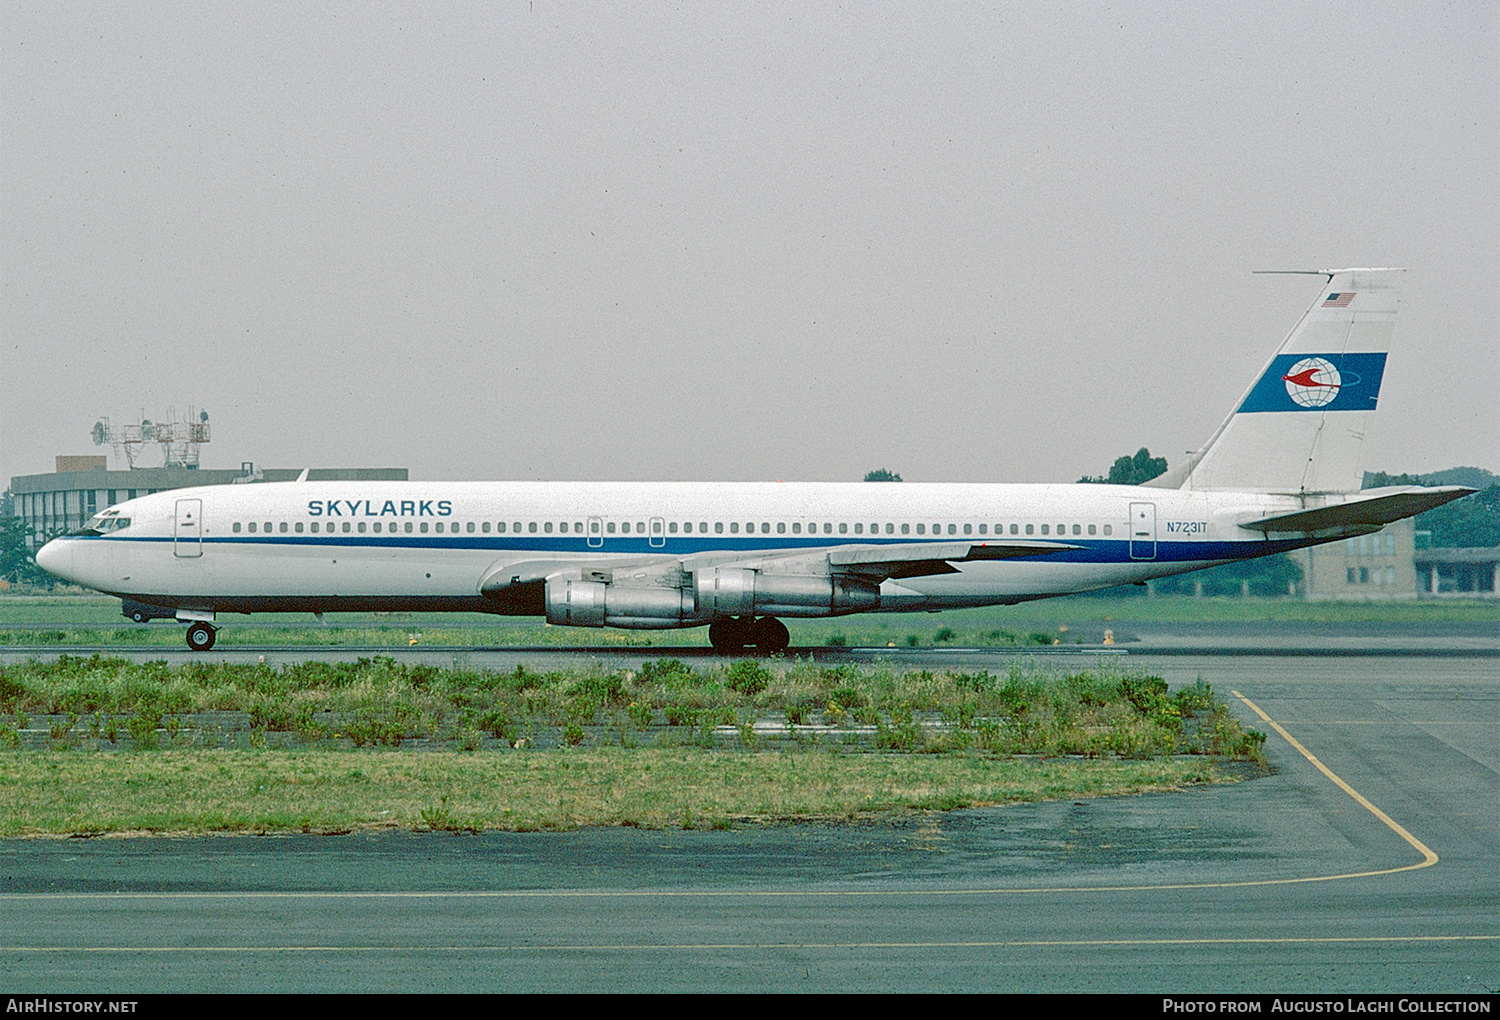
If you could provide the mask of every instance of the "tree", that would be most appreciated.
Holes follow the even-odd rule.
[[[21,518],[7,515],[0,518],[0,577],[14,583],[45,583],[51,578],[35,564],[33,555],[28,545],[28,539],[35,531]]]
[[[899,474],[893,473],[884,468],[880,468],[866,473],[863,480],[867,482],[901,482],[903,479]]]
[[[1466,485],[1482,490],[1415,516],[1414,525],[1417,530],[1431,532],[1431,546],[1441,548],[1485,548],[1500,546],[1500,486],[1492,473],[1479,468],[1450,468],[1442,471],[1419,475],[1405,473],[1393,475],[1383,471],[1366,474],[1364,488],[1402,485]]]
[[[1416,530],[1432,532],[1431,546],[1445,548],[1485,548],[1500,546],[1500,485],[1492,485],[1483,490],[1418,515],[1414,522]]]
[[[1084,476],[1078,480],[1082,483],[1133,485],[1140,485],[1165,473],[1168,465],[1165,457],[1152,458],[1147,448],[1143,447],[1133,456],[1122,456],[1115,461],[1107,476]]]

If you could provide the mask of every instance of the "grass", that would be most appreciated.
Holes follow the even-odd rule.
[[[1004,674],[894,670],[890,665],[826,667],[804,661],[732,662],[695,668],[673,659],[650,660],[637,670],[591,667],[540,673],[522,667],[502,673],[406,665],[381,655],[348,663],[307,662],[273,669],[262,664],[131,662],[119,658],[67,656],[0,668],[0,835],[142,831],[340,831],[374,824],[456,831],[487,828],[553,829],[592,825],[720,825],[752,820],[831,818],[1173,788],[1216,778],[1215,763],[1228,757],[1260,761],[1264,735],[1243,729],[1204,681],[1171,692],[1164,681],[1109,660],[1071,673],[1018,661]]]
[[[1069,596],[1026,603],[1021,606],[949,611],[939,614],[870,614],[827,620],[787,621],[794,646],[904,646],[1011,647],[1071,641],[1063,626],[1097,632],[1106,627],[1145,623],[1307,622],[1335,624],[1370,623],[1500,622],[1500,603],[1493,600],[1413,600],[1382,602],[1313,602],[1281,598]],[[542,621],[473,614],[328,614],[326,627],[312,624],[309,614],[224,615],[217,642],[226,647],[253,645],[396,647],[411,645],[487,647],[543,646],[706,647],[706,628],[656,632],[547,626]],[[120,616],[118,600],[98,595],[0,596],[0,645],[57,647],[113,645],[128,647],[182,647],[182,627],[165,620],[139,626]]]
[[[904,811],[939,810],[1054,799],[1172,790],[1218,778],[1209,760],[1113,761],[1081,759],[999,759],[973,756],[843,755],[801,750],[729,754],[685,747],[635,750],[613,747],[534,753],[485,754],[334,751],[164,751],[93,754],[50,752],[0,754],[0,836],[129,833],[292,832],[334,833],[376,827],[457,831],[570,829],[582,826],[634,826],[646,828],[709,828],[800,819],[851,820]]]

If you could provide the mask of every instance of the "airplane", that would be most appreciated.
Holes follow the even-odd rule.
[[[106,593],[174,610],[195,652],[213,648],[219,613],[461,610],[542,617],[561,626],[649,629],[707,626],[710,643],[720,655],[784,653],[790,640],[784,619],[1000,605],[1127,584],[1362,535],[1475,491],[1464,487],[1392,486],[1361,491],[1360,446],[1376,406],[1398,304],[1401,270],[1356,268],[1320,272],[1327,284],[1211,438],[1174,470],[1144,485],[1044,484],[345,482],[299,481],[170,490],[116,504],[38,551],[36,562],[57,577]]]

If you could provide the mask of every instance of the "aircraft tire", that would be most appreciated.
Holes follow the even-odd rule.
[[[194,651],[208,651],[214,646],[216,635],[216,629],[203,621],[193,622],[188,628],[186,635],[186,641],[189,648]]]
[[[709,625],[709,640],[717,655],[729,656],[743,653],[750,642],[750,637],[753,626],[740,619],[728,617],[719,617]]]
[[[147,617],[143,611],[138,610],[131,614],[131,619],[138,624],[147,622]]]
[[[773,617],[763,617],[755,622],[750,629],[753,642],[761,655],[768,656],[784,654],[789,646],[790,640],[789,632],[785,624]]]

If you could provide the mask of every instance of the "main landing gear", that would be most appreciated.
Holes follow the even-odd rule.
[[[748,617],[719,617],[709,625],[709,639],[716,653],[725,656],[745,653],[752,648],[757,654],[768,656],[784,653],[790,644],[790,635],[785,625],[773,617],[752,618]]]
[[[216,635],[216,628],[206,622],[196,621],[189,625],[186,634],[186,640],[188,647],[194,651],[208,651],[214,646]]]

